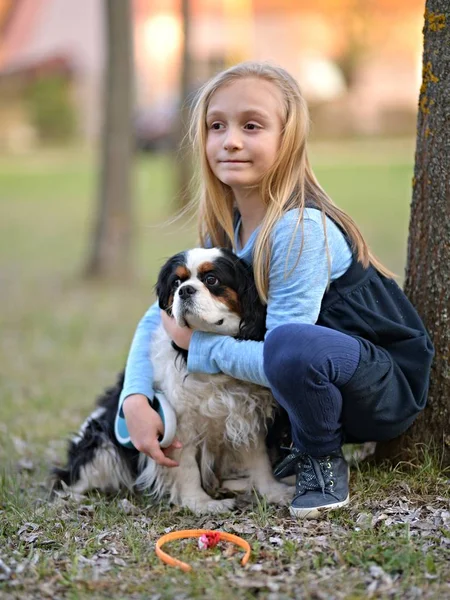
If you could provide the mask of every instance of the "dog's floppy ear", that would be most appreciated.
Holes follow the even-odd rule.
[[[168,260],[160,270],[157,282],[155,286],[155,291],[158,299],[159,307],[167,312],[171,317],[171,309],[173,301],[173,284],[176,278],[176,274],[175,271],[178,266],[185,264],[185,257],[184,253],[179,253]]]
[[[266,330],[266,307],[262,302],[258,294],[251,267],[239,258],[236,264],[236,269],[240,285],[238,290],[241,307],[241,315],[242,315],[239,334],[237,338],[245,340],[263,341]]]

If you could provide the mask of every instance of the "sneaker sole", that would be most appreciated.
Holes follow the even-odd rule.
[[[290,507],[290,514],[295,517],[299,518],[308,519],[315,519],[323,513],[335,509],[340,508],[349,504],[349,496],[343,501],[321,507],[300,508]]]

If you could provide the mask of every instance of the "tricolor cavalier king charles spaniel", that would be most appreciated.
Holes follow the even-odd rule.
[[[181,450],[174,450],[172,456],[180,465],[170,468],[158,465],[150,458],[134,449],[121,446],[114,435],[114,422],[123,381],[123,374],[115,387],[109,390],[99,399],[97,408],[86,421],[70,443],[66,468],[53,470],[57,481],[63,481],[73,492],[82,493],[94,488],[103,491],[117,491],[121,488],[144,490],[157,499],[168,497],[171,503],[186,507],[198,514],[223,512],[234,508],[235,498],[215,498],[211,496],[218,488],[236,491],[256,490],[272,503],[286,504],[293,498],[293,489],[273,478],[269,456],[268,429],[272,428],[277,406],[269,389],[222,374],[188,374],[186,366],[186,352],[176,348],[161,325],[154,334],[148,354],[154,369],[154,388],[161,390],[174,409],[177,417],[177,436],[182,444]],[[173,256],[161,269],[156,287],[159,306],[175,319],[178,324],[198,330],[231,336],[243,340],[263,341],[265,332],[265,309],[258,296],[250,267],[229,250],[196,248]]]

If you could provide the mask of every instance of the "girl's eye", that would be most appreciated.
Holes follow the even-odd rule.
[[[176,279],[173,283],[172,287],[174,288],[172,289],[176,289],[181,283],[181,279],[177,278],[179,279]]]
[[[212,286],[217,285],[219,282],[218,278],[213,275],[208,275],[207,277],[206,275],[205,282],[206,284]]]
[[[253,130],[260,129],[260,128],[257,124],[253,123],[247,123],[245,126],[245,128],[249,130]]]
[[[220,123],[216,122],[211,124],[210,129],[217,130],[219,130],[224,126]]]

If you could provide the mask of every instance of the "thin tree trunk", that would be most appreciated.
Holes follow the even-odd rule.
[[[436,353],[433,365],[427,406],[411,429],[403,436],[391,442],[377,445],[377,457],[407,460],[420,456],[424,447],[438,453],[442,465],[450,465],[450,13],[448,0],[427,0],[426,5],[424,31],[423,77],[419,100],[415,165],[409,234],[408,251],[405,291],[420,314],[432,338]]]
[[[190,0],[182,0],[183,41],[180,86],[180,106],[179,129],[180,134],[178,142],[177,165],[178,163],[178,192],[177,197],[178,208],[182,209],[188,204],[190,197],[189,189],[192,176],[193,162],[191,149],[187,137],[190,112],[190,100],[189,95],[192,91],[192,74],[193,68],[191,50],[191,4]]]
[[[124,278],[130,275],[131,208],[131,168],[133,148],[132,125],[133,85],[133,69],[132,16],[130,0],[104,0],[106,29],[107,59],[103,97],[104,117],[101,146],[101,169],[96,220],[91,251],[86,270],[87,275],[91,277]]]

